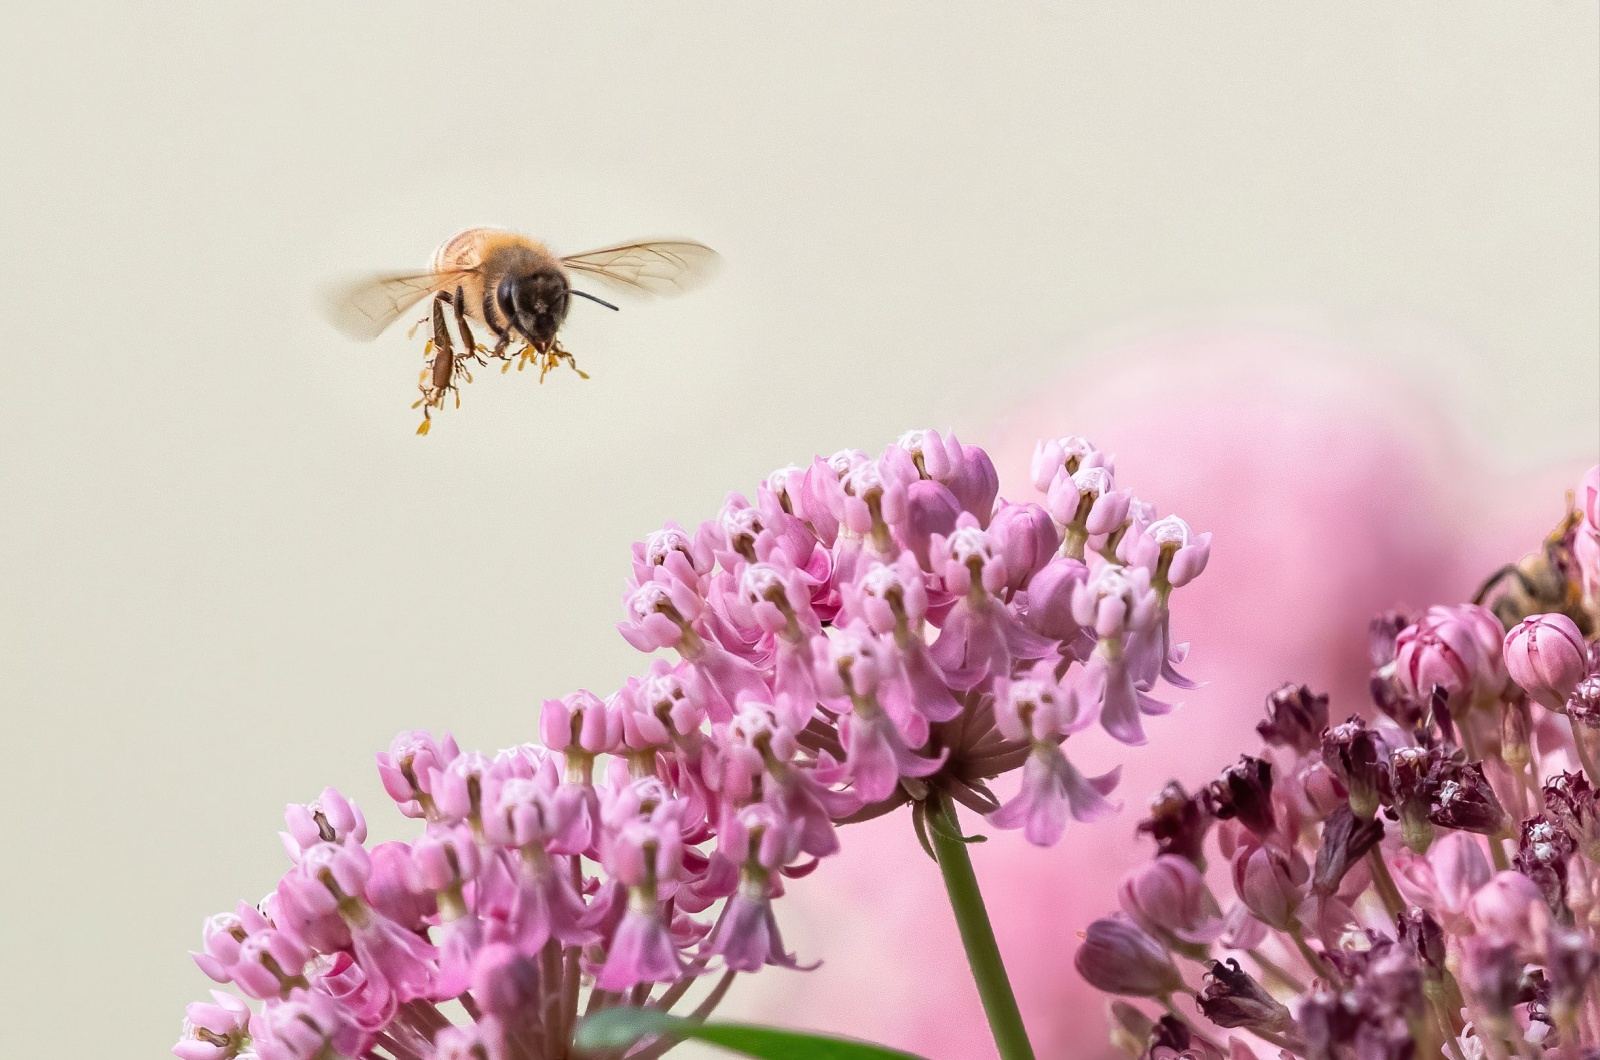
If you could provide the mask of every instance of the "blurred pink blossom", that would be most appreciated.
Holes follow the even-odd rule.
[[[1174,642],[1194,641],[1187,674],[1200,683],[1124,774],[1125,812],[1077,827],[1071,843],[1044,850],[968,818],[966,828],[991,834],[973,856],[1035,1049],[1042,1056],[1110,1057],[1103,1002],[1072,969],[1082,930],[1116,900],[1118,880],[1151,852],[1131,837],[1146,797],[1172,776],[1194,788],[1247,748],[1267,694],[1287,680],[1331,694],[1334,717],[1368,706],[1368,621],[1383,609],[1468,599],[1487,572],[1536,548],[1563,514],[1548,503],[1573,486],[1590,460],[1514,476],[1462,440],[1430,402],[1429,392],[1348,348],[1286,332],[1218,331],[1164,336],[1113,349],[1095,362],[1079,362],[988,435],[1005,499],[1050,504],[1033,487],[1036,438],[1091,437],[1139,487],[1139,500],[1211,533],[1208,575],[1187,588]],[[897,816],[842,830],[843,855],[828,871],[794,885],[794,938],[827,961],[808,977],[776,972],[743,1002],[747,1013],[870,1038],[941,1060],[988,1060],[995,1055],[935,868],[920,851],[907,823]],[[1087,734],[1076,741],[1086,773],[1108,758],[1105,734]]]

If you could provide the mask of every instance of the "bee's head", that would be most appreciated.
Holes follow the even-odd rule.
[[[497,307],[509,326],[518,333],[536,350],[542,353],[550,351],[570,304],[569,290],[566,278],[558,271],[547,270],[521,274],[509,274],[502,280],[496,293]]]

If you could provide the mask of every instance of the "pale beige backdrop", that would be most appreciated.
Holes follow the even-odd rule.
[[[0,699],[6,735],[0,889],[0,1056],[78,1060],[161,1055],[205,982],[185,956],[204,914],[270,887],[282,863],[275,834],[282,805],[335,781],[369,807],[378,835],[400,834],[371,772],[371,755],[401,726],[452,728],[465,744],[493,748],[531,736],[539,698],[587,685],[606,693],[638,660],[612,632],[630,542],[668,518],[695,520],[775,466],[847,445],[876,447],[909,426],[950,425],[974,439],[1013,400],[1109,336],[1199,320],[1285,320],[1380,351],[1438,378],[1440,399],[1471,432],[1529,462],[1595,446],[1597,434],[1597,13],[1593,2],[873,4],[15,3],[4,17],[0,83],[0,272],[6,398],[0,421]],[[579,304],[568,336],[595,378],[481,378],[427,439],[412,437],[416,347],[397,334],[360,348],[329,331],[312,308],[315,283],[350,268],[420,265],[443,235],[485,221],[524,228],[570,250],[634,235],[690,233],[726,254],[725,276],[693,299],[613,315]]]

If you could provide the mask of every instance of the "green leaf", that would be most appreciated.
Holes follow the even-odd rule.
[[[645,1037],[662,1037],[680,1040],[698,1040],[763,1060],[923,1060],[913,1054],[847,1038],[816,1035],[751,1024],[727,1022],[701,1023],[642,1008],[613,1008],[593,1015],[579,1025],[574,1042],[580,1049],[601,1051],[627,1048]]]

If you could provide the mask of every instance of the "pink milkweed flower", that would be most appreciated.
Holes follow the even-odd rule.
[[[572,881],[565,858],[585,851],[592,841],[589,801],[582,787],[570,784],[552,784],[548,778],[513,778],[499,788],[494,812],[485,816],[485,835],[492,841],[517,850],[512,880],[501,876],[488,901],[500,908],[505,923],[500,932],[524,954],[535,955],[551,937],[566,945],[581,945],[593,941],[593,934],[584,923],[585,906]]]
[[[1031,480],[1035,488],[1046,493],[1063,470],[1070,475],[1087,466],[1103,466],[1114,471],[1114,458],[1097,449],[1083,437],[1067,436],[1061,438],[1038,441],[1035,445],[1030,467]]]
[[[801,839],[798,828],[771,804],[755,804],[743,808],[729,820],[718,851],[740,866],[739,884],[708,937],[704,951],[707,956],[721,956],[729,969],[754,972],[767,964],[800,969],[794,955],[785,951],[771,904],[773,896],[782,892],[775,875],[800,855]]]
[[[494,775],[498,772],[495,760],[479,752],[467,752],[457,757],[441,770],[435,770],[431,785],[435,804],[440,820],[450,822],[470,821],[474,829],[481,826],[483,792],[493,783]]]
[[[1080,697],[1097,713],[1106,732],[1122,743],[1135,746],[1145,743],[1140,714],[1164,714],[1172,708],[1139,690],[1125,646],[1131,634],[1150,630],[1158,615],[1158,604],[1146,570],[1107,563],[1100,566],[1086,581],[1073,584],[1072,609],[1074,619],[1099,637],[1098,642],[1078,678]]]
[[[1006,738],[1026,742],[1033,748],[1023,766],[1022,783],[1018,795],[987,816],[990,822],[1001,829],[1023,829],[1025,839],[1038,846],[1051,846],[1062,837],[1068,815],[1080,821],[1092,821],[1115,811],[1119,806],[1106,798],[1114,788],[1120,775],[1119,768],[1099,777],[1086,777],[1073,766],[1060,747],[1063,739],[1094,722],[1094,714],[1081,711],[1075,690],[1054,680],[1052,662],[1039,662],[1027,677],[1015,680],[1002,678],[995,681],[995,725]]]
[[[632,818],[609,830],[601,851],[602,862],[620,886],[627,888],[627,907],[609,944],[606,960],[597,977],[597,987],[606,990],[625,990],[643,982],[660,982],[678,978],[685,971],[669,923],[664,919],[659,900],[661,886],[673,887],[683,879],[684,848],[676,814],[670,805],[661,804],[646,818]]]
[[[437,741],[425,730],[411,730],[399,734],[392,740],[388,753],[380,752],[376,756],[380,778],[387,792],[406,816],[415,818],[432,816],[434,806],[431,794],[432,775],[460,754],[459,748],[449,734]]]
[[[340,951],[330,956],[323,956],[315,962],[311,988],[313,992],[325,994],[335,1000],[342,1008],[363,1030],[372,1031],[381,1029],[394,1017],[399,1005],[397,996],[384,985],[369,978],[365,970],[348,951]]]
[[[234,911],[218,913],[207,918],[202,927],[202,952],[190,951],[190,955],[203,973],[216,982],[224,984],[233,980],[232,968],[239,962],[243,943],[252,935],[272,928],[272,924],[255,906],[241,900]]]
[[[758,490],[755,506],[740,494],[729,494],[716,520],[702,524],[696,538],[707,541],[717,561],[728,571],[735,571],[741,563],[774,562],[801,569],[815,582],[825,581],[829,572],[829,558],[803,520],[785,509],[776,494],[764,488]]]
[[[1209,559],[1211,534],[1207,533],[1195,536],[1185,521],[1176,516],[1167,516],[1135,527],[1119,542],[1118,553],[1125,563],[1148,571],[1157,602],[1158,615],[1151,628],[1132,633],[1126,646],[1136,686],[1148,692],[1161,677],[1177,688],[1192,689],[1197,685],[1174,668],[1187,656],[1187,645],[1174,645],[1171,640],[1169,602],[1172,590],[1187,584],[1202,573]]]
[[[288,830],[279,834],[292,861],[297,860],[304,849],[318,842],[343,842],[348,839],[360,844],[366,840],[367,830],[365,819],[355,804],[346,799],[333,787],[327,787],[316,800],[307,804],[290,804],[286,806],[285,815]]]
[[[705,599],[687,587],[659,573],[653,580],[633,588],[623,598],[629,619],[616,627],[633,647],[646,652],[668,647],[677,649],[681,657],[691,666],[701,696],[714,721],[726,721],[740,693],[763,694],[766,689],[760,671],[751,663],[732,654],[694,627],[707,612]]]
[[[705,704],[697,693],[694,683],[685,673],[682,665],[674,666],[664,659],[653,660],[649,669],[639,683],[637,693],[639,705],[674,735],[684,737],[697,733],[708,717]],[[641,737],[630,734],[630,717],[624,715],[624,742],[632,746]]]
[[[633,577],[635,584],[653,580],[655,569],[661,568],[674,578],[690,586],[698,587],[714,566],[714,558],[707,542],[692,536],[676,522],[668,522],[663,528],[650,533],[643,542],[635,542],[632,547],[633,557]]]
[[[514,1017],[527,1012],[540,1001],[540,970],[537,958],[522,953],[510,944],[490,941],[480,950],[474,963],[471,989],[473,998],[484,1012],[497,1017]]]
[[[1017,795],[986,817],[992,825],[1004,829],[1022,829],[1025,840],[1037,846],[1053,846],[1064,833],[1068,814],[1080,822],[1094,821],[1116,812],[1121,805],[1108,799],[1120,779],[1120,765],[1102,776],[1086,777],[1072,764],[1056,743],[1039,743],[1023,764],[1021,784]]]
[[[1030,631],[998,596],[1009,580],[1006,562],[987,532],[979,528],[974,516],[964,512],[950,536],[935,535],[930,546],[931,571],[956,598],[930,651],[953,689],[964,691],[978,686],[990,678],[1009,672],[1013,661],[1039,659],[1054,654],[1057,644]]]
[[[934,535],[949,535],[963,511],[960,500],[943,484],[928,480],[915,480],[907,486],[906,517],[893,528],[899,541],[909,550],[919,566],[926,567],[929,563],[929,551]]]
[[[923,573],[913,556],[903,554],[890,563],[875,564],[860,571],[855,579],[845,584],[841,589],[842,615],[848,622],[860,621],[877,634],[894,634],[898,637],[921,639],[924,620],[930,606]]]
[[[1090,538],[1110,534],[1122,527],[1129,514],[1132,498],[1130,490],[1115,490],[1111,468],[1099,465],[1084,465],[1071,475],[1063,471],[1049,486],[1046,505],[1052,516],[1066,528],[1063,554],[1083,560],[1085,547]]]
[[[1084,940],[1074,957],[1074,964],[1080,975],[1097,989],[1107,993],[1138,997],[1165,997],[1183,988],[1183,980],[1165,947],[1126,917],[1116,914],[1094,920],[1084,933]]]
[[[597,976],[595,985],[598,989],[618,992],[630,989],[642,983],[667,982],[679,978],[686,970],[670,928],[657,909],[636,908],[631,900],[610,942],[606,959]]]
[[[1529,952],[1537,946],[1537,928],[1547,914],[1543,896],[1537,884],[1521,873],[1508,870],[1496,873],[1473,894],[1467,905],[1467,915],[1478,931],[1493,941],[1513,944]]]
[[[1491,880],[1493,871],[1477,836],[1464,832],[1450,832],[1435,841],[1426,854],[1417,854],[1402,845],[1386,856],[1393,860],[1393,873],[1396,884],[1407,901],[1433,914],[1448,933],[1459,935],[1471,934],[1474,926],[1467,914],[1468,904],[1476,892]]]
[[[1588,646],[1574,622],[1565,615],[1554,613],[1530,616],[1506,634],[1504,642],[1504,662],[1510,676],[1532,699],[1551,710],[1561,712],[1566,701],[1589,671]]]
[[[462,890],[465,884],[476,878],[480,869],[479,849],[471,830],[463,826],[431,828],[410,845],[416,880],[421,887],[442,897],[441,906],[454,908],[441,908],[441,917],[447,919],[459,916],[464,912]]]
[[[1484,670],[1483,657],[1475,624],[1452,610],[1441,608],[1431,610],[1415,623],[1400,632],[1396,639],[1395,676],[1404,691],[1418,701],[1425,702],[1440,688],[1450,697],[1471,696]]]
[[[248,1046],[250,1040],[248,1026],[251,1016],[249,1006],[237,997],[222,991],[212,990],[212,1002],[192,1002],[187,1007],[180,1038],[170,1051],[182,1060],[232,1060]]]
[[[1600,615],[1600,464],[1588,469],[1583,476],[1577,492],[1576,506],[1583,519],[1575,529],[1573,547],[1578,568],[1580,584],[1593,612]]]
[[[1201,574],[1209,561],[1212,536],[1209,532],[1195,535],[1186,522],[1174,514],[1153,521],[1136,533],[1128,533],[1119,544],[1118,553],[1123,562],[1150,570],[1152,583],[1159,589],[1183,587]]]
[[[812,609],[810,591],[800,570],[769,563],[756,563],[746,566],[740,577],[738,607],[744,616],[763,631],[763,645],[770,645],[771,665],[773,669],[772,692],[775,703],[800,725],[811,718],[820,699],[814,673],[814,643],[821,634],[821,622]]]
[[[324,843],[307,849],[296,867],[280,881],[277,893],[286,916],[290,918],[296,932],[323,951],[343,948],[335,930],[341,923],[356,957],[372,980],[392,990],[401,1002],[429,996],[433,986],[432,962],[438,953],[434,947],[377,911],[363,896],[372,869],[368,853],[358,845]]]
[[[1050,639],[1068,642],[1069,653],[1080,661],[1086,660],[1096,638],[1073,616],[1072,601],[1076,587],[1086,582],[1089,576],[1088,567],[1081,561],[1057,555],[1031,579],[1023,598],[1028,628]]]
[[[557,699],[545,700],[538,721],[544,746],[581,762],[592,760],[593,756],[612,752],[618,749],[623,737],[623,724],[620,712],[589,690],[580,690]]]
[[[616,627],[627,641],[638,650],[648,652],[663,648],[676,648],[686,639],[691,640],[687,650],[692,653],[699,638],[690,625],[702,616],[706,604],[696,589],[661,573],[656,573],[650,580],[631,587],[623,597],[627,620]]]
[[[452,828],[435,828],[420,836],[411,846],[417,882],[422,888],[436,895],[441,930],[436,975],[431,982],[431,994],[436,1000],[459,996],[469,985],[472,960],[482,939],[481,923],[469,907],[464,888],[478,876],[481,867],[478,847],[472,829],[463,825]]]
[[[981,527],[987,527],[999,489],[998,474],[987,453],[977,446],[962,445],[953,435],[944,435],[932,430],[907,431],[895,445],[888,446],[884,460],[900,478],[914,485],[919,480],[942,486],[956,502],[957,509],[973,513]]]
[[[998,472],[987,452],[978,446],[961,445],[962,456],[952,474],[944,483],[958,499],[964,511],[971,513],[977,518],[980,527],[987,528],[999,490]]]
[[[1143,568],[1107,563],[1098,567],[1084,583],[1075,587],[1072,603],[1073,616],[1079,624],[1092,630],[1102,642],[1119,639],[1128,632],[1149,629],[1158,615],[1158,602],[1151,586],[1149,572]]]
[[[837,631],[831,636],[818,632],[814,645],[816,687],[827,700],[849,700],[855,710],[869,714],[884,712],[894,723],[909,746],[916,747],[926,742],[929,734],[929,721],[905,695],[885,697],[882,692],[899,676],[890,644],[861,624]],[[807,719],[789,716],[790,726],[798,731]]]
[[[833,637],[824,637],[817,669],[818,685],[825,695],[850,701],[851,708],[840,717],[839,728],[855,792],[867,802],[878,802],[893,793],[901,775],[919,777],[935,772],[949,753],[944,748],[938,758],[922,758],[911,751],[926,742],[929,730],[926,716],[905,708],[892,717],[878,694],[880,685],[891,673],[877,639],[864,626],[836,632]]]
[[[555,854],[569,855],[583,852],[592,844],[593,838],[588,798],[580,785],[560,782],[551,771],[543,770],[531,777],[514,777],[499,785],[483,819],[483,832],[490,841],[509,847],[521,848],[532,845]]]
[[[904,553],[891,564],[875,564],[860,571],[856,580],[842,586],[842,626],[859,625],[880,636],[879,653],[887,671],[881,695],[890,714],[898,719],[915,713],[928,721],[949,721],[962,711],[932,657],[923,633],[928,597],[923,574],[913,557]],[[907,728],[908,738],[915,740],[914,730]]]
[[[1600,533],[1600,465],[1591,466],[1584,474],[1577,491],[1576,506],[1587,527],[1596,533]]]
[[[1273,845],[1248,842],[1237,848],[1232,863],[1234,889],[1240,900],[1255,917],[1270,927],[1280,931],[1289,929],[1306,895],[1306,885],[1309,879],[1309,867],[1296,851],[1287,852]]]
[[[994,516],[988,528],[990,538],[1000,554],[1007,577],[1006,588],[1014,592],[1026,588],[1030,580],[1051,561],[1063,541],[1054,521],[1045,508],[1033,503],[1003,504]]]
[[[1159,938],[1182,943],[1205,945],[1221,937],[1227,926],[1222,916],[1210,901],[1203,874],[1188,860],[1177,855],[1163,854],[1123,876],[1118,893],[1122,908],[1138,925]]]
[[[1503,660],[1504,627],[1492,611],[1485,607],[1469,603],[1452,605],[1439,605],[1429,608],[1429,613],[1446,612],[1466,624],[1475,637],[1480,654],[1481,668],[1477,675],[1480,698],[1490,696],[1497,697],[1504,691],[1507,675]]]
[[[908,480],[919,478],[944,483],[955,475],[964,458],[962,444],[952,435],[944,435],[933,429],[919,429],[905,432],[894,445],[889,446],[884,459],[894,465],[897,474]]]
[[[433,1042],[432,1060],[504,1060],[506,1055],[504,1031],[499,1020],[492,1016],[485,1016],[467,1026],[455,1025],[440,1030]]]
[[[238,960],[229,970],[230,981],[248,996],[261,1000],[286,997],[294,990],[308,985],[304,972],[312,954],[307,945],[289,931],[270,928],[252,934],[241,943]]]
[[[417,883],[409,844],[402,842],[390,842],[376,845],[369,853],[371,869],[366,885],[365,898],[379,913],[413,932],[421,929],[425,919],[437,915],[436,897]]]
[[[329,1057],[359,1057],[368,1050],[371,1037],[331,997],[313,992],[303,992],[280,1004],[266,1008],[252,1023],[255,1047],[260,1060],[325,1060]]]

